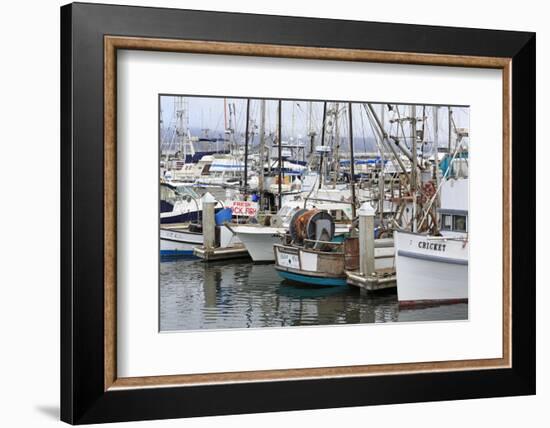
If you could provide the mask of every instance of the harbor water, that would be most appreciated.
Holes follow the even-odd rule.
[[[211,329],[277,327],[292,326],[310,326],[396,322],[415,322],[461,320],[468,320],[468,305],[464,303],[431,307],[399,308],[395,290],[381,293],[367,293],[351,286],[320,288],[302,286],[283,281],[277,274],[273,264],[253,264],[249,260],[206,263],[196,259],[181,259],[160,262],[160,331],[175,331]]]

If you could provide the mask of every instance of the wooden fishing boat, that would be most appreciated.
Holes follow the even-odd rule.
[[[334,247],[332,251],[322,251],[308,248],[277,244],[274,245],[275,261],[275,268],[280,276],[285,279],[303,284],[318,286],[344,286],[347,284],[346,267],[346,261],[344,247],[344,243],[327,243]]]

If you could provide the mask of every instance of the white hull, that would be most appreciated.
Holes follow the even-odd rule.
[[[203,245],[203,234],[194,233],[184,230],[167,229],[161,228],[160,231],[160,251],[161,255],[169,256],[182,255],[193,255],[193,249],[198,246]]]
[[[463,241],[403,232],[395,232],[394,236],[395,242],[395,257],[397,281],[398,299],[400,303],[455,301],[460,301],[468,299],[468,241]]]
[[[282,228],[255,226],[232,226],[232,229],[236,234],[239,239],[244,245],[249,253],[253,261],[275,261],[273,247],[274,244],[280,243],[279,233],[284,233],[285,229]]]
[[[238,238],[245,246],[249,254],[253,261],[275,261],[275,257],[272,245],[281,243],[280,235],[286,232],[286,227],[253,226],[247,225],[237,226],[233,225],[231,228]],[[349,225],[342,226],[337,226],[335,232],[336,236],[349,232]]]

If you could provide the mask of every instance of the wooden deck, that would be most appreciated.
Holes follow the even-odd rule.
[[[195,247],[193,251],[195,256],[199,257],[205,261],[217,261],[233,259],[242,258],[250,258],[250,256],[244,245],[236,245],[231,247],[219,248],[207,249],[202,246],[200,247]]]

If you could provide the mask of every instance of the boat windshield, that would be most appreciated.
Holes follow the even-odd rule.
[[[197,200],[201,197],[191,188],[187,186],[182,186],[174,187],[161,184],[160,189],[160,199],[167,202],[174,204],[176,201],[188,198],[190,198]]]
[[[174,204],[176,201],[180,199],[175,189],[169,186],[161,184],[160,189],[160,199],[169,203]]]
[[[189,196],[194,199],[200,199],[200,196],[192,187],[188,186],[178,186],[177,189],[177,193],[182,196],[184,197]]]

